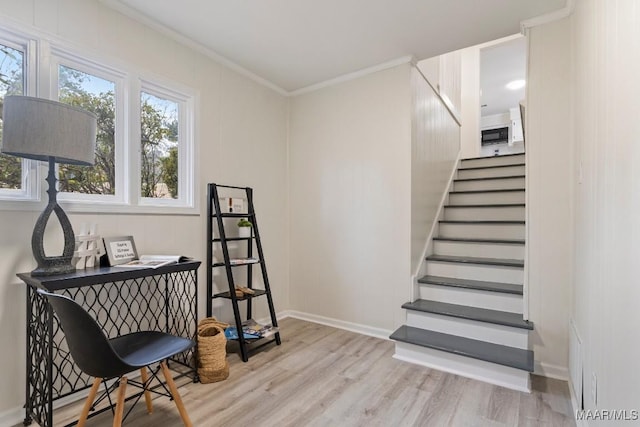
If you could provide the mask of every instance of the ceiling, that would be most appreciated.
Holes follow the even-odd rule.
[[[487,105],[481,108],[481,115],[486,116],[508,112],[510,108],[517,107],[520,101],[525,99],[525,88],[514,90],[507,89],[505,85],[514,80],[526,79],[526,40],[523,36],[497,45],[483,48],[480,53],[480,71],[481,105]]]
[[[161,0],[101,0],[106,4],[142,21],[180,34],[253,74],[288,92],[294,91],[350,73],[410,55],[419,60],[517,33],[521,21],[563,8],[566,0],[444,0]]]

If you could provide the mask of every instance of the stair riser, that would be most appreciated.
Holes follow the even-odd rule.
[[[525,237],[525,224],[498,224],[494,225],[490,224],[453,224],[441,223],[439,226],[439,237],[448,238],[467,238],[490,239],[506,239],[523,240]]]
[[[525,175],[525,165],[522,166],[515,166],[494,168],[484,169],[479,169],[467,170],[459,169],[457,173],[457,178],[460,179],[478,178],[491,177],[498,177],[520,175]]]
[[[478,290],[426,284],[420,284],[419,291],[420,299],[430,300],[448,303],[509,312],[522,314],[523,310],[523,300],[521,295],[509,294]]]
[[[500,258],[505,259],[524,259],[524,245],[508,244],[493,244],[465,242],[434,241],[434,254],[441,255],[446,255],[470,257]]]
[[[454,191],[468,191],[491,190],[525,188],[525,178],[509,178],[507,179],[488,180],[472,181],[465,181],[455,182],[453,187]]]
[[[520,164],[525,162],[525,157],[524,153],[519,155],[507,156],[496,156],[477,159],[462,160],[460,163],[460,169],[468,168],[473,167],[482,167],[503,165],[516,164]]]
[[[408,310],[407,313],[407,325],[415,327],[464,337],[522,349],[529,349],[528,344],[528,330],[501,325],[465,319],[430,313]]]
[[[396,342],[396,352],[393,357],[400,360],[466,377],[515,390],[526,392],[531,392],[529,372],[513,368],[442,351],[401,342]]]
[[[488,265],[432,261],[427,261],[426,264],[427,275],[465,279],[494,282],[516,284],[522,284],[524,276],[523,268],[508,267]]]
[[[483,192],[479,193],[475,193],[449,194],[449,204],[454,205],[504,204],[521,203],[525,203],[525,191],[509,191],[507,192],[503,192],[487,193]]]
[[[460,208],[445,208],[444,217],[445,220],[505,220],[524,221],[525,219],[525,207],[492,207],[480,208],[462,207]]]

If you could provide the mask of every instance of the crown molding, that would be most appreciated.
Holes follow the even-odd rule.
[[[566,0],[564,8],[542,15],[522,21],[520,25],[522,35],[526,35],[528,29],[537,26],[560,20],[564,18],[569,17],[573,12],[575,8],[575,0]]]
[[[178,32],[167,27],[148,17],[136,10],[124,4],[117,0],[99,0],[104,5],[174,40],[194,50],[199,52],[212,59],[216,62],[284,96],[288,96],[289,92],[279,86],[239,65],[209,48]]]

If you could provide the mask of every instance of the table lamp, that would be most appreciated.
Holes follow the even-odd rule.
[[[34,276],[46,276],[74,272],[76,267],[71,263],[75,245],[75,236],[69,219],[57,202],[57,193],[55,171],[55,163],[82,165],[94,165],[97,122],[94,114],[70,105],[45,99],[22,96],[6,96],[4,100],[2,115],[3,123],[1,152],[15,156],[48,162],[48,204],[36,222],[32,236],[32,250],[38,266],[30,273]],[[56,214],[62,228],[64,237],[63,253],[59,256],[46,256],[44,249],[44,234],[47,223],[52,213]]]

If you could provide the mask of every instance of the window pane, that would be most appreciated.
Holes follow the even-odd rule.
[[[93,194],[100,194],[111,195],[115,194],[115,83],[111,81],[68,67],[59,66],[59,101],[66,103],[91,111],[97,115],[97,132],[95,166],[91,167],[71,165],[59,165],[59,185],[60,191]]]
[[[24,91],[24,57],[23,52],[14,49],[0,44],[0,108],[3,104],[3,100],[6,95],[22,95]],[[22,161],[20,158],[3,154],[0,154],[0,188],[9,189],[22,189]],[[2,134],[2,123],[0,114],[0,142]]]
[[[173,101],[142,92],[141,97],[141,191],[142,197],[163,198],[178,198],[178,122],[179,104]]]

